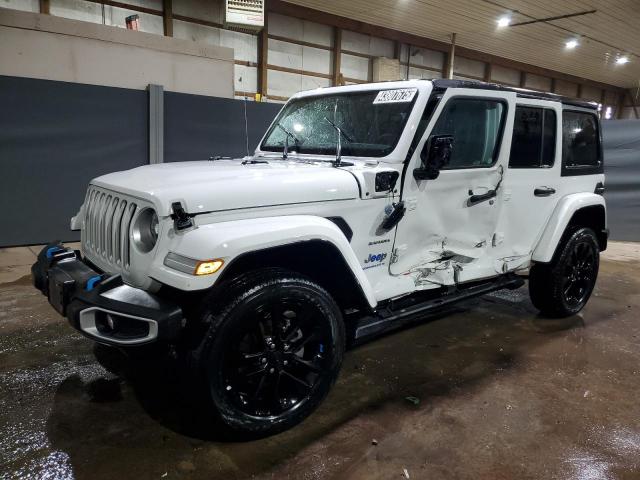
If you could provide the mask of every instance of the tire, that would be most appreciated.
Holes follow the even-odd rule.
[[[297,274],[279,269],[263,269],[246,274],[220,290],[227,300],[220,302],[220,293],[205,299],[200,320],[210,325],[197,353],[196,366],[204,377],[208,393],[222,424],[224,436],[236,439],[253,439],[275,434],[298,424],[314,411],[326,396],[337,378],[345,349],[345,334],[341,311],[333,299],[322,287]]]
[[[591,296],[596,281],[599,268],[599,246],[595,233],[590,228],[579,228],[568,235],[550,264],[534,264],[531,269],[529,280],[529,290],[532,303],[543,315],[556,318],[566,317],[574,315],[581,311]]]

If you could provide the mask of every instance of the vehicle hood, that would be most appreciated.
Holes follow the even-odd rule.
[[[332,166],[328,163],[311,163],[268,159],[269,163],[243,164],[241,160],[224,160],[169,163],[143,166],[130,170],[112,173],[94,179],[91,184],[146,200],[155,204],[162,216],[171,214],[171,203],[180,201],[188,213],[194,214],[225,210],[339,200],[354,199],[359,196],[358,184],[353,175],[347,171]]]

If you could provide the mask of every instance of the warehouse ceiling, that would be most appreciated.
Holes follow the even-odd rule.
[[[640,0],[634,0],[379,0],[287,0],[292,3],[360,21],[450,43],[451,33],[455,32],[457,45],[502,57],[601,82],[624,87],[638,87],[640,80]],[[516,25],[522,23],[585,12],[596,11],[566,18]],[[500,28],[497,21],[502,17],[508,17],[510,24]],[[565,45],[571,40],[578,41],[573,49]],[[629,63],[617,63],[621,57],[627,57]]]

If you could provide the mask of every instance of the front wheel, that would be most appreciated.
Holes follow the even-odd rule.
[[[230,287],[226,303],[212,301],[205,307],[203,320],[211,325],[199,354],[200,367],[205,376],[211,398],[222,422],[232,433],[243,438],[254,438],[274,434],[296,425],[309,415],[324,399],[337,377],[345,348],[345,334],[340,310],[332,298],[322,287],[296,274],[280,270],[271,269],[250,273]]]
[[[597,278],[599,267],[599,245],[595,234],[590,228],[580,228],[571,234],[566,240],[552,262],[548,264],[535,264],[531,267],[529,282],[529,291],[532,302],[544,315],[552,317],[565,317],[577,314],[584,307],[591,295]]]

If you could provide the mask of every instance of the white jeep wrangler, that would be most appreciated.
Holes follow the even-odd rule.
[[[531,301],[546,316],[567,316],[579,313],[591,295],[598,274],[599,254],[607,245],[602,146],[597,105],[536,92],[483,83],[452,80],[419,80],[327,88],[299,93],[287,102],[264,136],[253,156],[242,159],[159,164],[94,178],[72,228],[82,230],[82,254],[54,243],[44,248],[33,268],[34,283],[71,325],[96,342],[132,349],[151,342],[166,342],[191,359],[206,386],[223,426],[238,435],[259,436],[279,432],[300,422],[320,404],[337,377],[346,346],[394,328],[445,305],[499,289],[520,287],[525,281],[517,272],[528,270]]]

